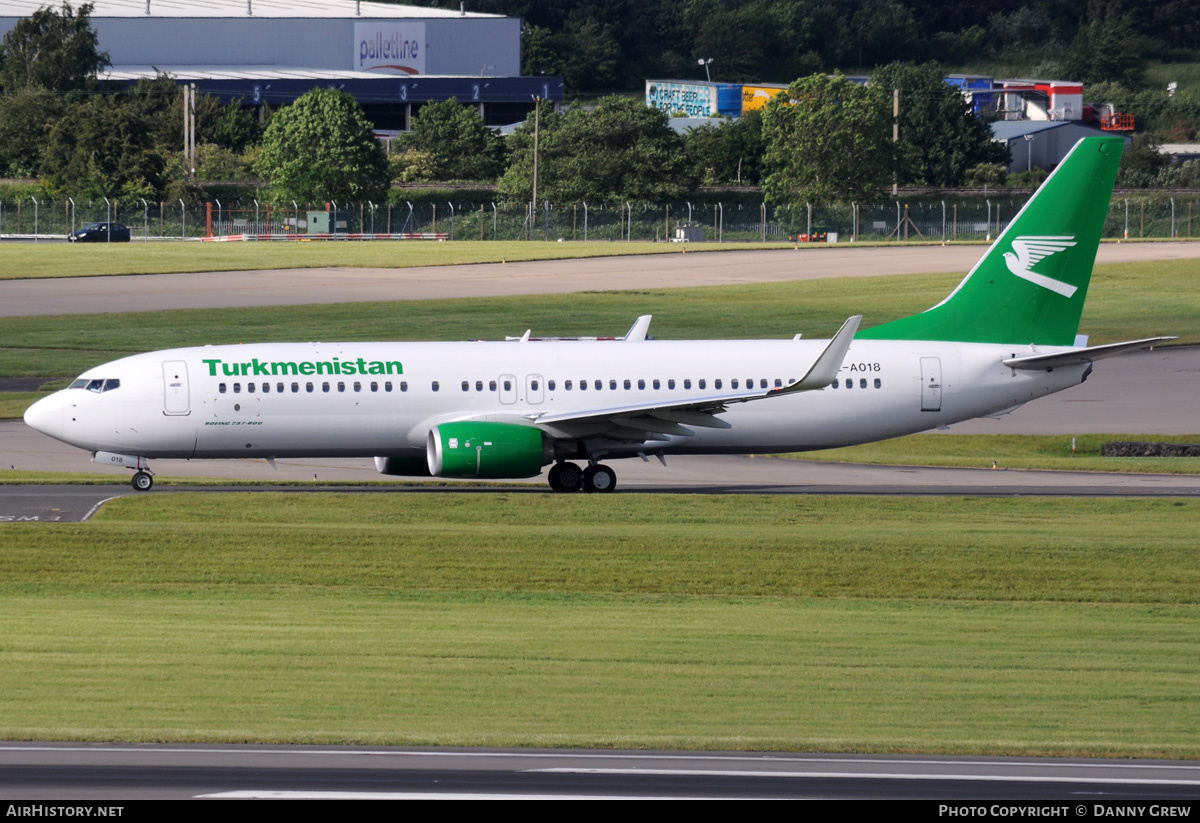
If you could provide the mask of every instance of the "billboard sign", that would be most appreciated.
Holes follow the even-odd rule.
[[[353,68],[359,71],[414,75],[425,74],[425,24],[398,20],[381,20],[355,24]]]
[[[702,83],[693,83],[666,81],[646,81],[646,102],[649,107],[665,110],[669,115],[678,112],[685,112],[688,117],[709,117],[718,114],[717,97],[717,90],[715,86]]]
[[[742,113],[764,109],[769,101],[782,92],[786,91],[788,87],[784,85],[744,85],[742,87]]]

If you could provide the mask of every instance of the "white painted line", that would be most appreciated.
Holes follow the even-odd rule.
[[[115,496],[104,499],[96,503],[84,516],[81,521],[82,522],[89,520],[103,504],[123,496],[125,495],[115,495]]]
[[[629,769],[587,769],[547,768],[529,771],[540,773],[559,773],[625,775],[742,777],[832,778],[918,780],[944,780],[974,782],[1088,783],[1159,785],[1200,786],[1200,780],[1142,779],[1132,778],[1102,778],[1008,775],[986,775],[922,773],[825,772],[736,771]]]
[[[741,800],[754,798],[677,796],[658,795],[654,796],[555,794],[550,793],[532,794],[418,792],[280,791],[252,790],[242,790],[194,796],[197,799],[282,799],[331,800],[637,800]]]

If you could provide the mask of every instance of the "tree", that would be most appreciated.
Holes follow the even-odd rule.
[[[426,156],[431,180],[495,180],[503,169],[503,145],[497,135],[485,125],[476,109],[459,103],[454,97],[444,102],[435,102],[424,104],[412,121],[412,131],[402,137],[401,150],[421,152]]]
[[[353,97],[333,89],[314,89],[274,115],[263,137],[257,169],[270,183],[272,194],[280,200],[294,200],[313,203],[329,200],[344,202],[383,199],[390,182],[386,156],[360,106]]]
[[[177,84],[165,74],[152,79],[143,79],[127,90],[112,94],[94,94],[84,101],[66,103],[64,113],[49,130],[42,162],[42,173],[50,190],[56,194],[117,197],[162,197],[172,184],[171,166],[181,147],[180,129],[182,101]],[[198,107],[198,113],[215,112],[218,104],[209,97],[207,103]],[[203,122],[215,120],[213,116],[198,118]]]
[[[613,96],[602,98],[592,111],[576,106],[559,116],[543,104],[539,129],[539,199],[562,202],[584,201],[597,203],[618,201],[661,202],[682,196],[695,182],[683,149],[682,139],[668,126],[666,113],[629,98]],[[532,197],[534,134],[533,114],[509,139],[512,161],[497,187],[501,197],[510,202],[528,202]]]
[[[0,177],[31,178],[39,176],[47,143],[52,129],[69,108],[66,98],[35,88],[27,88],[0,96]]]
[[[1008,163],[1010,159],[1006,148],[992,141],[990,129],[976,116],[960,91],[945,82],[943,68],[931,62],[923,65],[892,63],[872,73],[872,83],[887,93],[898,89],[900,93],[899,133],[901,145],[900,182],[945,187],[961,185],[968,170],[980,164]]]
[[[1064,69],[1073,79],[1091,83],[1102,81],[1116,81],[1131,87],[1139,85],[1144,75],[1147,61],[1145,57],[1146,43],[1136,30],[1134,13],[1126,9],[1119,0],[1091,0],[1088,5],[1087,14],[1067,52]]]
[[[108,54],[98,51],[98,38],[90,23],[91,3],[84,3],[77,11],[65,1],[58,12],[49,7],[39,9],[29,17],[20,19],[14,27],[5,34],[0,49],[0,87],[9,92],[27,88],[37,88],[57,92],[86,89],[95,85],[98,72],[110,64]]]
[[[773,99],[764,110],[763,136],[766,143],[764,193],[768,200],[777,203],[811,202],[824,203],[840,200],[858,200],[878,196],[892,180],[895,167],[890,95],[878,86],[859,86],[840,76],[813,75],[793,81],[786,95]]]
[[[699,174],[704,185],[745,184],[754,186],[760,182],[764,149],[761,111],[751,111],[736,120],[721,121],[720,125],[706,124],[691,130],[684,137],[685,149],[694,168]]]
[[[167,154],[153,143],[153,119],[124,95],[94,97],[73,107],[51,130],[44,161],[44,177],[47,188],[56,195],[127,198],[154,197],[165,189]]]

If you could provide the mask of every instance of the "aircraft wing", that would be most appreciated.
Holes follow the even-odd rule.
[[[565,436],[577,437],[586,432],[635,441],[666,439],[665,435],[693,435],[685,426],[704,428],[730,428],[730,424],[716,417],[731,404],[761,400],[792,393],[823,389],[836,378],[862,318],[858,315],[848,319],[801,378],[785,386],[764,390],[718,393],[668,403],[661,400],[636,404],[557,412],[530,412],[523,417],[542,427],[560,432]]]
[[[1002,360],[1003,364],[1013,369],[1028,370],[1044,370],[1083,364],[1139,349],[1149,348],[1159,343],[1176,339],[1176,337],[1167,336],[1075,349],[1067,351],[1033,355]]]

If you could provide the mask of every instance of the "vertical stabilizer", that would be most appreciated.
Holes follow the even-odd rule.
[[[1125,140],[1118,136],[1081,138],[949,297],[925,312],[862,331],[856,338],[1059,345],[1072,346],[1076,335]]]

